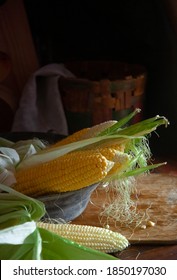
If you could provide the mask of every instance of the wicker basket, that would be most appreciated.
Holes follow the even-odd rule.
[[[122,112],[126,110],[131,110],[137,107],[142,107],[146,78],[146,70],[141,65],[132,65],[124,63],[109,61],[84,61],[80,62],[73,62],[64,64],[77,78],[61,78],[59,82],[64,107],[67,112],[80,113],[90,113],[90,119],[91,117],[90,126],[113,118],[113,113]]]

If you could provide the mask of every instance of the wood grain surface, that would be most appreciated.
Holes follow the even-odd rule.
[[[148,219],[154,222],[155,226],[148,226],[144,229],[140,227],[127,227],[123,226],[118,222],[115,226],[115,222],[110,220],[109,223],[110,229],[121,233],[127,237],[131,245],[125,250],[116,254],[116,256],[122,259],[177,259],[177,176],[174,174],[157,173],[144,176],[139,178],[137,182],[137,197],[136,195],[137,203],[137,210],[148,211]],[[102,226],[99,219],[100,207],[97,206],[102,204],[104,200],[104,192],[98,190],[92,194],[91,201],[82,215],[73,221],[73,223],[98,226]]]

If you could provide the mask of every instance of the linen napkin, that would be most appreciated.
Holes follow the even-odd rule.
[[[12,132],[20,132],[26,131],[35,132],[47,132],[52,131],[59,134],[64,135],[68,135],[68,127],[62,102],[60,92],[59,79],[61,76],[66,77],[75,77],[63,64],[54,63],[44,66],[38,70],[30,77],[25,86],[19,103],[19,106],[15,114],[14,120],[12,126]]]

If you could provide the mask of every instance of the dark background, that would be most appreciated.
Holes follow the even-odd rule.
[[[58,63],[73,60],[116,60],[131,63],[137,63],[146,67],[148,75],[144,104],[144,117],[150,117],[157,114],[166,116],[169,120],[171,124],[168,129],[160,128],[158,131],[160,137],[158,140],[156,135],[152,135],[152,144],[155,149],[161,153],[173,154],[177,152],[177,133],[176,129],[177,117],[176,111],[177,99],[177,37],[170,22],[167,12],[162,3],[164,1],[152,0],[124,0],[94,1],[40,0],[25,0],[24,2],[29,20],[34,41],[41,66],[54,62]]]

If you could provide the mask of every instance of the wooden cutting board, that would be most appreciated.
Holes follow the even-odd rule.
[[[109,221],[110,229],[121,233],[127,237],[131,244],[134,243],[146,243],[169,244],[177,244],[177,176],[173,176],[165,174],[152,174],[141,177],[137,181],[137,192],[138,198],[137,203],[139,211],[148,211],[149,220],[155,222],[155,226],[148,226],[144,229],[140,227],[129,227],[121,226],[118,222],[115,226],[115,221]],[[73,223],[86,225],[101,226],[99,217],[100,209],[97,205],[101,205],[105,198],[104,199],[105,192],[98,190],[92,194],[91,200],[83,214],[73,221]]]

